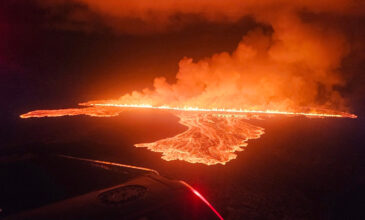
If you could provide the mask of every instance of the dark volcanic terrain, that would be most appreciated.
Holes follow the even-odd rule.
[[[169,113],[140,110],[135,112],[126,112],[115,118],[95,118],[83,116],[56,118],[28,119],[12,118],[3,123],[0,163],[3,167],[10,158],[30,153],[56,153],[143,166],[158,170],[161,175],[174,179],[180,179],[189,182],[211,201],[226,219],[345,219],[359,219],[363,215],[364,205],[365,165],[363,159],[365,155],[363,131],[364,120],[360,117],[359,119],[312,119],[301,117],[275,117],[264,120],[249,120],[253,124],[265,128],[265,133],[261,138],[248,141],[248,147],[242,152],[238,152],[238,157],[224,165],[213,165],[193,164],[182,161],[165,161],[160,158],[161,154],[149,151],[145,148],[135,148],[133,144],[153,141],[185,131],[185,127],[177,123],[178,119]],[[7,172],[13,172],[10,167]]]

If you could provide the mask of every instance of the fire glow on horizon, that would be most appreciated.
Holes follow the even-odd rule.
[[[87,106],[105,107],[128,108],[156,109],[159,110],[168,110],[192,112],[212,113],[233,114],[251,114],[278,115],[295,116],[318,117],[349,118],[357,118],[357,115],[349,113],[343,112],[332,111],[331,113],[317,112],[292,112],[288,111],[268,110],[261,110],[239,109],[210,108],[188,107],[174,107],[165,105],[161,106],[154,106],[147,104],[125,104],[103,103],[82,103],[78,105]],[[44,110],[32,111],[25,114],[20,115],[21,118],[46,117],[69,115],[74,115],[83,114],[90,115],[87,110],[90,110],[90,108],[76,108],[74,109],[65,109],[64,114],[61,113],[63,109],[55,110]],[[60,112],[60,115],[46,114],[51,112],[56,111]],[[80,111],[80,113],[70,114],[66,112],[74,112],[71,110]],[[95,114],[94,117],[99,115]],[[104,117],[101,114],[100,117]]]
[[[161,109],[181,111],[203,112],[218,113],[247,113],[258,114],[281,115],[305,116],[310,117],[325,117],[348,118],[357,118],[357,115],[344,112],[331,113],[309,112],[291,112],[287,111],[269,110],[261,110],[239,109],[235,109],[213,108],[209,108],[187,107],[173,107],[165,105],[163,106],[154,106],[146,104],[135,105],[121,104],[101,104],[95,103],[97,104],[88,104],[91,106],[105,106],[109,107],[132,108],[140,108],[157,109]]]

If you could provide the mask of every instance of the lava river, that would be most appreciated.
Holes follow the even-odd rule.
[[[136,147],[145,147],[152,151],[162,153],[162,159],[169,161],[174,160],[181,160],[193,163],[201,163],[209,165],[219,164],[223,164],[237,157],[236,151],[242,151],[247,145],[247,140],[258,138],[264,133],[264,129],[253,125],[247,122],[250,117],[254,117],[254,115],[243,114],[239,115],[195,112],[171,111],[175,115],[180,118],[179,123],[187,127],[185,131],[173,137],[170,137],[150,143],[143,143],[135,144]],[[126,109],[121,108],[98,106],[93,107],[50,110],[38,110],[27,113],[20,116],[22,118],[57,117],[64,116],[85,115],[97,117],[111,117],[116,116]]]
[[[188,129],[182,133],[172,137],[164,139],[151,143],[136,144],[135,147],[146,147],[153,151],[162,153],[162,158],[168,161],[173,160],[183,160],[192,163],[203,163],[208,165],[219,164],[217,163],[223,164],[237,157],[236,151],[242,151],[247,145],[246,140],[258,138],[264,133],[263,128],[252,125],[246,122],[242,117],[228,116],[221,116],[213,114],[179,113],[177,115],[180,119],[179,123],[188,127]]]

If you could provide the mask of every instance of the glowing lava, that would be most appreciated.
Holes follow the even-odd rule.
[[[20,115],[21,118],[44,117],[55,117],[66,116],[85,115],[99,117],[108,117],[117,116],[122,110],[122,108],[138,108],[147,109],[168,110],[188,112],[209,113],[234,114],[272,115],[300,116],[313,117],[322,117],[349,118],[357,118],[356,115],[344,112],[332,111],[327,110],[322,112],[317,111],[311,112],[292,112],[288,111],[268,110],[235,109],[213,108],[184,107],[174,107],[165,105],[163,106],[154,106],[147,104],[125,104],[103,103],[81,103],[78,105],[86,106],[90,107],[82,108],[56,109],[57,110],[38,110],[29,112],[25,114]]]
[[[183,160],[192,163],[203,163],[208,165],[219,164],[217,163],[224,164],[238,156],[234,153],[237,151],[242,151],[242,148],[247,146],[246,140],[258,138],[264,133],[263,128],[252,125],[246,122],[241,117],[220,117],[210,114],[197,114],[181,113],[176,115],[180,118],[179,123],[188,127],[186,131],[173,137],[164,139],[151,143],[136,144],[135,147],[146,147],[153,151],[162,153],[162,158],[168,161],[175,160]]]
[[[29,112],[20,116],[21,118],[42,117],[52,117],[82,115],[86,115],[96,117],[111,117],[119,115],[124,110],[139,108],[155,109],[168,111],[180,118],[179,123],[187,127],[186,131],[173,137],[167,138],[150,143],[142,143],[134,145],[137,147],[145,147],[152,151],[158,152],[162,152],[162,159],[169,161],[174,160],[181,160],[193,163],[201,163],[209,165],[220,164],[224,164],[237,157],[236,151],[242,151],[247,145],[247,140],[259,138],[264,132],[263,128],[247,123],[250,118],[263,118],[259,116],[283,115],[290,116],[322,117],[351,118],[356,118],[357,116],[352,114],[340,112],[290,112],[266,110],[225,109],[209,109],[189,107],[178,107],[142,105],[132,105],[105,103],[81,104],[89,107],[52,110],[39,110]]]
[[[110,107],[88,107],[86,108],[71,108],[67,109],[45,110],[38,110],[29,112],[25,114],[20,115],[21,118],[31,118],[50,117],[73,116],[80,115],[85,115],[97,117],[110,117],[117,116],[121,111],[122,110]]]
[[[352,118],[357,118],[356,115],[344,112],[337,112],[331,111],[333,112],[328,111],[328,113],[322,112],[291,112],[287,111],[267,110],[261,110],[239,109],[235,109],[213,108],[209,108],[187,107],[174,107],[163,105],[165,106],[154,106],[146,104],[135,105],[121,104],[111,104],[105,103],[107,104],[95,103],[96,104],[90,103],[82,103],[79,105],[87,105],[94,106],[109,107],[132,108],[140,108],[159,109],[163,109],[180,111],[197,112],[219,113],[228,114],[237,114],[241,113],[246,114],[248,113],[255,114],[282,115],[291,116],[289,115],[297,116],[301,116],[299,115],[310,117],[334,117],[341,118],[345,117]]]

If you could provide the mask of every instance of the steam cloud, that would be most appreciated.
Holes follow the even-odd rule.
[[[214,0],[204,1],[186,0],[172,1],[164,0],[150,1],[146,0],[132,1],[111,0],[107,1],[91,0],[75,0],[71,1],[56,0],[52,1],[40,1],[45,7],[56,8],[61,5],[73,3],[73,10],[68,11],[67,20],[82,22],[99,19],[105,24],[118,31],[159,30],[169,31],[193,21],[188,18],[196,16],[211,22],[235,22],[245,16],[252,16],[257,22],[269,25],[271,30],[256,28],[245,35],[233,53],[222,52],[198,61],[194,61],[190,58],[184,58],[180,61],[175,83],[168,83],[164,77],[154,79],[154,88],[141,91],[134,91],[112,102],[128,104],[142,104],[203,107],[289,110],[293,111],[305,108],[309,111],[315,109],[329,109],[344,110],[344,100],[335,88],[346,84],[339,71],[342,60],[350,52],[350,47],[345,35],[340,30],[325,24],[320,18],[312,19],[305,19],[305,14],[316,15],[328,15],[341,16],[361,14],[365,4],[355,0],[342,0],[320,1],[316,0],[300,1],[283,0],[279,1],[269,0],[264,1]]]

